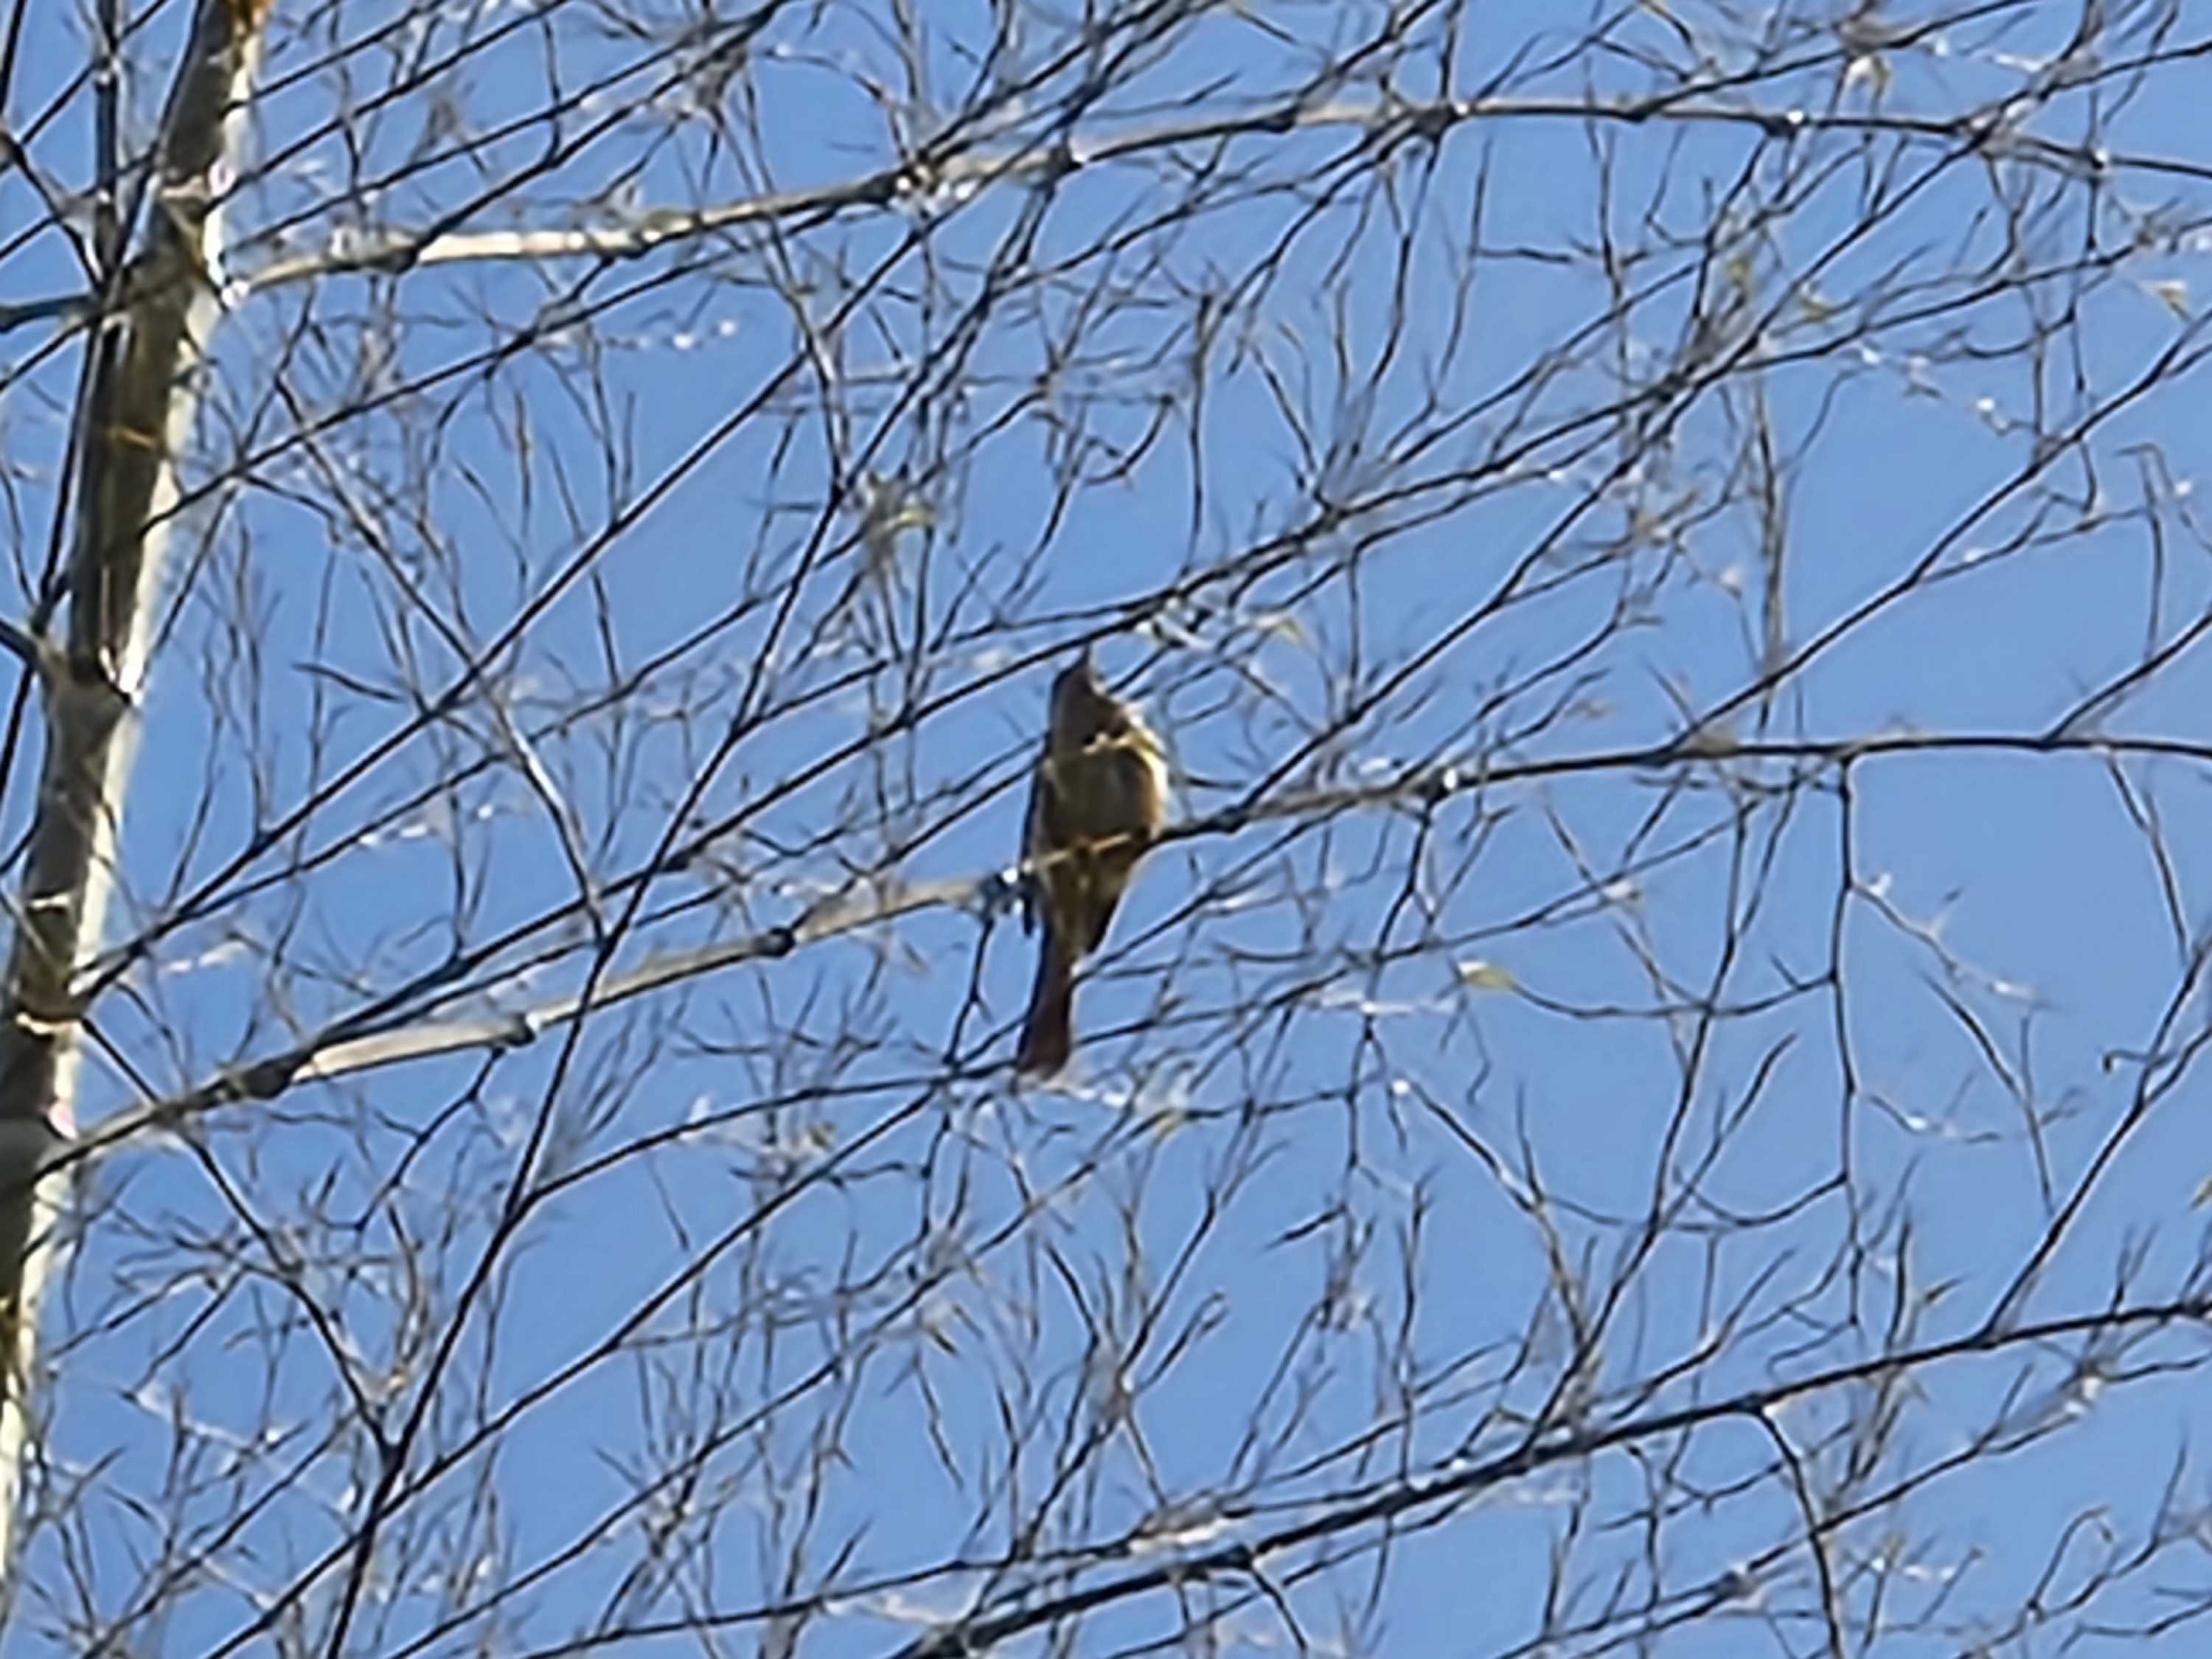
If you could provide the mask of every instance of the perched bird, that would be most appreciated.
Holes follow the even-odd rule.
[[[1044,926],[1037,973],[1016,1060],[1022,1073],[1043,1076],[1061,1070],[1072,1054],[1073,971],[1078,961],[1099,947],[1132,874],[1164,821],[1168,775],[1163,745],[1133,705],[1113,696],[1100,679],[1086,650],[1054,681],[1046,740],[1033,785],[1025,832],[1026,921]]]

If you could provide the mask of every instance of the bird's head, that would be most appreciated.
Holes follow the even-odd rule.
[[[1086,736],[1103,728],[1120,707],[1099,673],[1086,643],[1075,659],[1055,678],[1052,690],[1052,723],[1056,732]]]

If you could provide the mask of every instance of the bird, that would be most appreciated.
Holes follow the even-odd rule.
[[[1045,742],[1036,769],[1025,825],[1024,925],[1043,927],[1036,975],[1017,1053],[1018,1073],[1041,1078],[1063,1071],[1073,1054],[1073,971],[1078,963],[1099,947],[1139,861],[1160,832],[1167,807],[1168,780],[1164,748],[1134,704],[1115,696],[1103,683],[1086,647],[1053,682]]]

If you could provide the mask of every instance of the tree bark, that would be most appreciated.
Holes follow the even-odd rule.
[[[98,945],[113,890],[117,837],[150,643],[149,623],[180,499],[176,464],[190,434],[219,301],[222,204],[270,0],[201,0],[164,118],[141,256],[125,283],[125,302],[96,330],[80,442],[81,489],[67,575],[64,636],[39,651],[46,714],[45,756],[0,1023],[0,1340],[6,1360],[0,1403],[0,1571],[11,1606],[27,1460],[34,1453],[38,1318],[43,1291],[57,1264],[56,1224],[67,1200],[66,1176],[38,1171],[56,1137],[73,1131],[82,1009],[75,972]]]

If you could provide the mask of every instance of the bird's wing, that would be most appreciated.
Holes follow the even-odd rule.
[[[1049,784],[1049,747],[1048,741],[1033,772],[1031,789],[1025,813],[1022,851],[1024,866],[1021,884],[1024,931],[1035,932],[1041,911],[1040,873],[1033,863],[1054,845],[1050,834],[1053,819],[1057,816]]]

